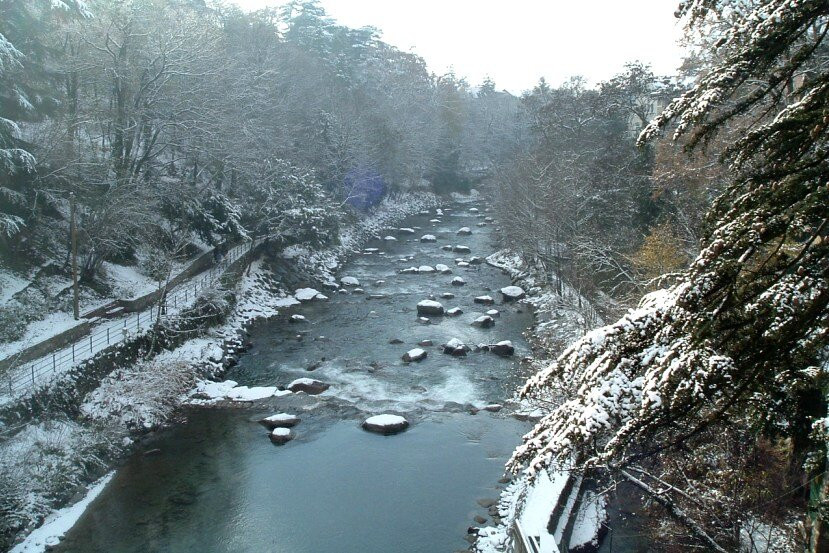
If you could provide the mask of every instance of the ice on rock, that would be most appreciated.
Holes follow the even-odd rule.
[[[468,227],[463,227],[458,230],[456,234],[461,236],[465,236],[473,234],[472,233],[471,229]]]
[[[347,276],[340,279],[340,283],[344,286],[359,286],[360,284],[358,279],[354,277],[348,276]]]
[[[436,264],[434,269],[442,274],[449,274],[452,272],[450,268],[447,265],[443,264]]]
[[[434,235],[428,234],[421,236],[420,242],[435,242],[438,240],[437,239]]]
[[[480,304],[489,305],[494,303],[494,299],[490,296],[488,295],[484,295],[482,296],[478,296],[473,299],[474,303]]]
[[[454,277],[450,283],[454,286],[463,286],[466,284],[464,279],[460,277]]]
[[[422,265],[418,267],[418,272],[421,273],[434,273],[436,269],[432,267],[427,265]]]

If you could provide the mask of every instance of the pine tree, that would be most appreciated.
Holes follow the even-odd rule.
[[[723,158],[736,176],[709,210],[701,252],[674,286],[646,296],[637,308],[612,325],[595,330],[566,350],[550,367],[531,378],[521,393],[526,397],[547,396],[553,387],[562,387],[570,397],[541,420],[516,451],[510,465],[515,471],[525,467],[530,474],[547,467],[574,464],[636,480],[629,469],[644,460],[671,453],[713,426],[738,418],[761,430],[791,438],[795,451],[822,459],[826,445],[811,441],[807,428],[827,411],[824,402],[802,404],[803,390],[819,390],[825,378],[825,353],[829,336],[829,238],[826,231],[829,214],[829,71],[825,69],[829,6],[825,0],[763,0],[747,4],[739,0],[687,0],[677,11],[693,29],[704,30],[707,22],[728,16],[733,23],[716,42],[720,61],[643,130],[639,142],[644,145],[672,127],[674,140],[689,134],[689,148],[702,147],[728,125],[745,124],[747,131],[726,149]],[[730,533],[703,528],[675,506],[685,500],[675,490],[656,498],[699,542],[719,551],[735,546],[723,542]]]

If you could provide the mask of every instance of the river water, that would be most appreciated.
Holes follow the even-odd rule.
[[[459,269],[454,258],[468,256],[441,250],[442,244],[466,244],[477,257],[493,253],[493,227],[476,225],[486,215],[469,212],[469,204],[456,204],[434,224],[435,212],[410,218],[399,226],[420,227],[415,235],[397,235],[397,242],[376,241],[367,245],[381,251],[357,256],[344,267],[340,275],[357,277],[367,294],[325,292],[331,300],[302,305],[291,312],[307,316],[308,323],[288,324],[287,313],[251,328],[253,347],[226,376],[244,385],[284,385],[298,377],[312,377],[332,384],[322,396],[294,395],[265,401],[244,409],[193,409],[185,411],[186,421],[156,435],[124,462],[111,482],[55,550],[63,552],[261,552],[320,553],[451,552],[469,547],[464,538],[474,516],[489,516],[478,500],[497,497],[504,464],[529,424],[511,418],[509,411],[471,413],[468,407],[505,402],[526,376],[519,359],[529,352],[521,333],[532,323],[526,307],[501,303],[498,289],[509,284],[507,277],[485,264]],[[464,359],[441,354],[438,345],[454,337],[471,344],[511,340],[517,348],[514,358],[502,358],[486,352],[471,353]],[[299,415],[303,421],[294,428],[297,438],[282,447],[272,445],[258,419],[281,410]],[[412,424],[404,433],[386,437],[362,431],[360,421],[373,413],[403,414]],[[432,294],[448,308],[458,306],[465,312],[459,317],[434,317],[431,324],[418,324],[415,305]],[[425,338],[435,342],[424,361],[406,365],[401,355]],[[454,275],[398,274],[401,268],[441,263],[451,266]],[[482,329],[469,325],[474,318],[493,307],[501,312],[493,328]],[[473,297],[487,293],[498,300],[494,307],[474,304]],[[419,236],[428,232],[438,237],[437,243],[420,243]],[[468,283],[461,288],[449,285],[453,276],[462,276]],[[455,235],[463,225],[472,228],[472,236]],[[368,294],[387,294],[385,299],[368,299]],[[454,299],[439,298],[444,291],[456,294]],[[389,344],[392,338],[403,340],[404,344]]]

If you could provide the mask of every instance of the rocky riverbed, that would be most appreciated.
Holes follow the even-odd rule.
[[[383,233],[341,269],[336,286],[319,287],[320,296],[301,291],[302,303],[250,329],[253,346],[226,376],[244,386],[296,390],[242,404],[244,409],[187,409],[185,423],[157,434],[129,459],[55,551],[252,551],[431,552],[465,549],[467,528],[491,521],[490,506],[503,484],[503,464],[529,425],[512,417],[508,400],[527,372],[520,359],[530,353],[521,333],[533,322],[527,307],[515,298],[507,276],[478,261],[493,252],[493,227],[483,205],[457,203],[443,209],[426,211]],[[404,418],[407,424],[390,431],[367,431],[361,424],[377,414],[385,424]],[[295,415],[299,420],[288,429],[266,428],[260,421],[276,414]],[[326,388],[300,391],[297,382],[322,382]],[[418,302],[430,301],[431,313],[418,312]]]

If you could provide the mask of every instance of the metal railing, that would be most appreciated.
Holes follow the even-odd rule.
[[[30,389],[47,382],[52,376],[66,371],[110,347],[126,341],[155,325],[158,320],[175,318],[184,309],[190,305],[205,289],[209,288],[220,279],[230,265],[253,250],[254,242],[248,242],[230,249],[222,260],[199,276],[168,291],[163,301],[146,309],[127,316],[117,322],[94,330],[88,335],[72,344],[31,362],[9,368],[5,384],[5,392],[12,396],[20,395]]]

